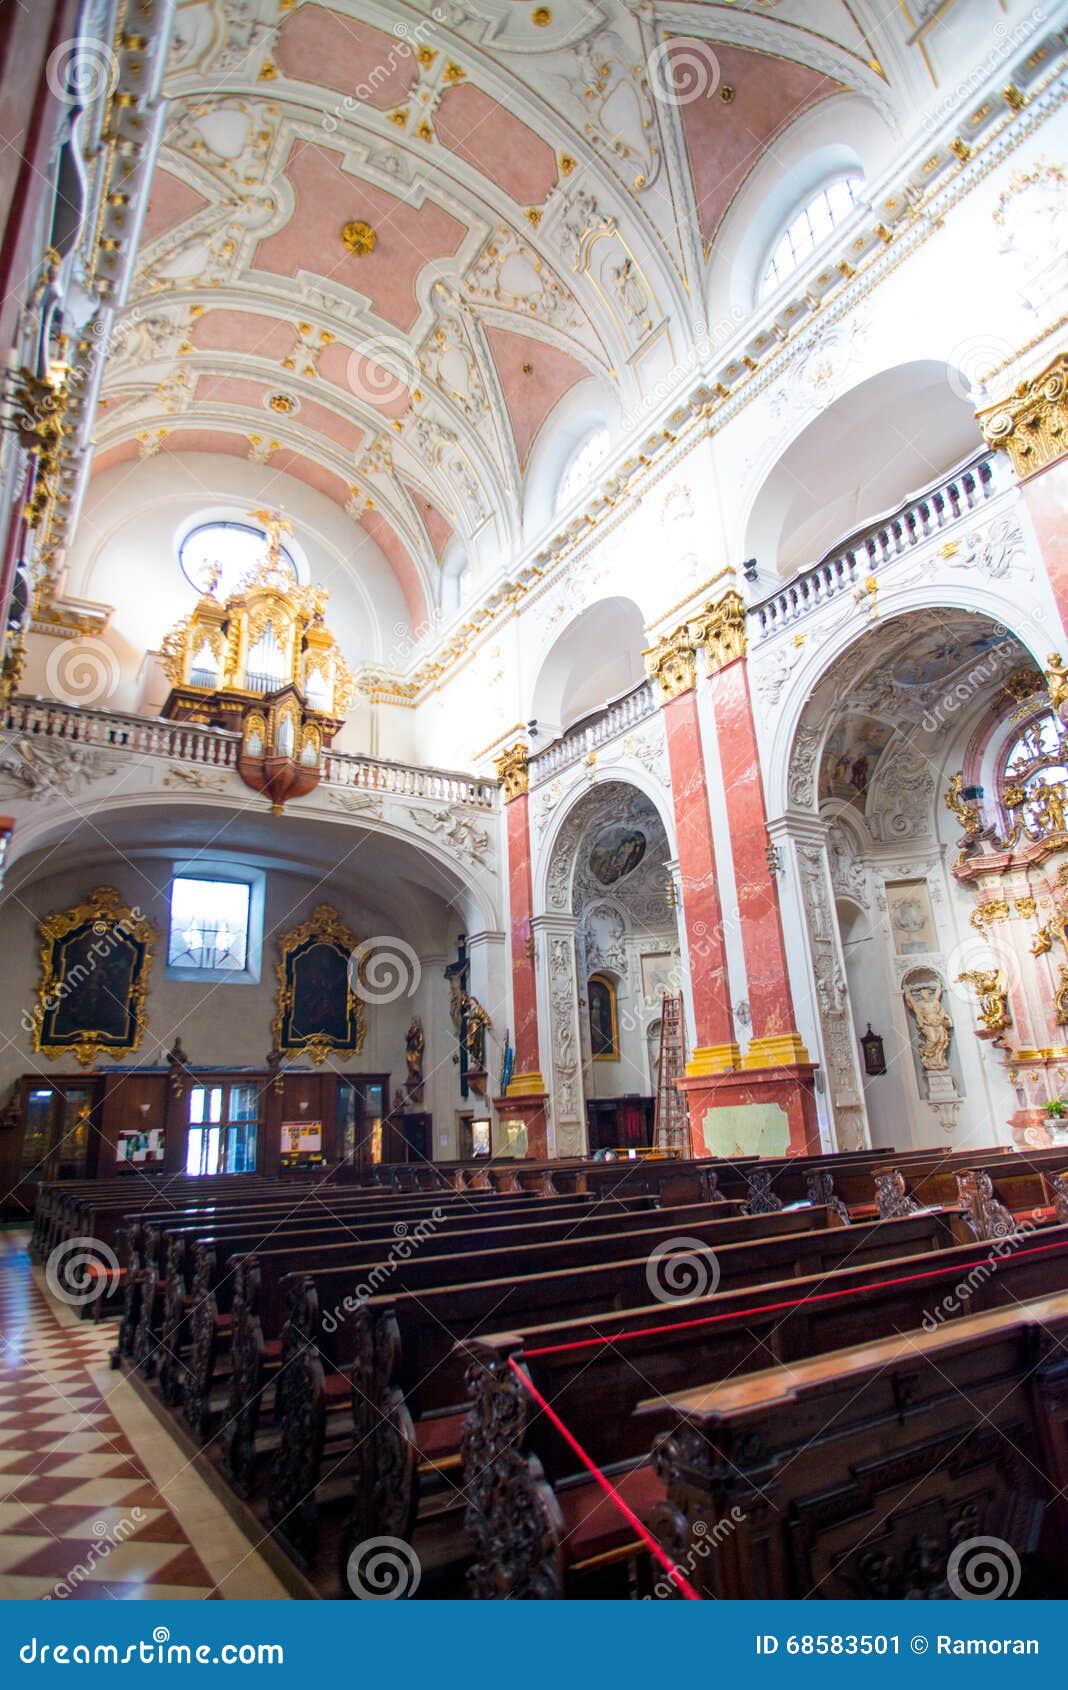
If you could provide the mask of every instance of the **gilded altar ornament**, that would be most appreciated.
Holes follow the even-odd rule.
[[[970,800],[966,800],[963,794],[963,772],[959,771],[951,779],[944,797],[945,806],[957,816],[965,836],[970,837],[979,832],[982,824],[978,804]],[[975,788],[969,788],[969,792],[974,792]]]
[[[958,982],[974,986],[979,1000],[979,1019],[984,1029],[991,1034],[1000,1033],[1012,1023],[1008,1007],[1008,985],[1006,976],[1000,969],[986,970],[975,969],[964,972],[957,976]]]
[[[242,734],[237,769],[244,783],[268,797],[276,814],[288,800],[311,792],[321,779],[323,755],[342,725],[354,680],[333,634],[325,626],[326,591],[321,585],[299,586],[282,549],[281,535],[293,529],[279,513],[258,509],[249,514],[265,530],[265,555],[223,604],[216,599],[218,572],[206,577],[205,591],[193,612],[168,633],[162,644],[163,667],[173,687],[161,711],[164,718],[216,725]]]
[[[82,1067],[90,1067],[102,1051],[117,1057],[138,1050],[146,1025],[145,1007],[156,927],[135,907],[126,907],[114,887],[96,887],[82,904],[46,916],[40,923],[42,973],[31,1021],[34,1049],[53,1059],[73,1054]]]
[[[1018,479],[1027,478],[1055,462],[1068,451],[1068,353],[1061,352],[1038,374],[1021,382],[1007,398],[975,413],[988,444],[1008,452]]]
[[[1055,1019],[1058,1025],[1068,1024],[1068,966],[1062,963],[1059,967],[1059,984],[1054,994]]]
[[[341,240],[349,252],[358,257],[369,255],[375,249],[377,242],[377,234],[373,227],[363,220],[355,219],[345,224],[341,232]]]
[[[1052,652],[1047,655],[1046,661],[1048,666],[1045,672],[1046,687],[1051,704],[1057,716],[1063,721],[1068,722],[1068,670],[1059,653]]]
[[[916,1024],[919,1037],[919,1053],[921,1065],[926,1072],[944,1071],[948,1069],[948,1055],[953,1024],[942,1003],[942,982],[936,980],[903,987],[904,1000]]]
[[[282,1056],[300,1052],[319,1066],[329,1054],[346,1061],[361,1051],[367,1033],[364,1005],[360,990],[364,961],[361,944],[334,907],[324,903],[316,907],[308,920],[288,932],[279,940],[278,993],[272,1028],[273,1046]]]

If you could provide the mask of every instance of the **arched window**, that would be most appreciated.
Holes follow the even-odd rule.
[[[455,539],[446,548],[442,560],[441,607],[444,614],[448,615],[459,609],[466,600],[471,590],[472,580],[469,557],[461,542]]]
[[[619,1061],[618,1021],[616,987],[608,975],[594,974],[588,980],[587,996],[592,1058],[598,1061]]]
[[[836,226],[848,217],[857,203],[864,184],[864,177],[858,172],[853,172],[826,183],[794,213],[774,244],[766,265],[758,292],[758,300],[762,301],[777,290],[784,280],[820,246]]]
[[[565,466],[557,487],[554,510],[557,514],[569,504],[592,479],[595,471],[608,454],[610,439],[609,431],[606,425],[599,424],[585,435],[573,451]]]
[[[233,521],[219,520],[199,524],[186,534],[179,545],[179,561],[184,576],[200,594],[211,590],[219,600],[225,600],[264,558],[268,541],[263,530],[253,525]],[[297,566],[291,553],[282,545],[279,549],[283,562],[292,570],[294,581],[300,579]]]
[[[1031,720],[1012,743],[1003,763],[1001,799],[1007,809],[1020,815],[1026,832],[1033,838],[1061,831],[1065,822],[1065,804],[1068,790],[1068,731],[1054,712],[1049,711]]]

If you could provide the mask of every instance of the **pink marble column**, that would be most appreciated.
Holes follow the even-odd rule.
[[[712,1073],[736,1066],[741,1057],[734,1036],[716,862],[695,689],[691,686],[666,702],[663,708],[671,777],[683,913],[686,933],[696,1043],[687,1073]]]
[[[505,786],[508,859],[510,934],[515,1057],[513,1074],[505,1095],[493,1101],[502,1119],[523,1122],[527,1131],[527,1157],[544,1160],[548,1153],[546,1090],[540,1067],[540,1046],[537,1009],[537,989],[532,928],[533,902],[526,747],[517,744],[498,760],[498,773]]]
[[[1068,458],[1063,458],[1023,483],[1021,490],[1035,529],[1042,555],[1054,592],[1062,623],[1068,639]]]
[[[714,672],[710,681],[734,866],[754,1044],[781,1041],[787,1034],[796,1039],[796,1022],[789,981],[777,887],[768,865],[767,817],[746,664],[743,657]]]

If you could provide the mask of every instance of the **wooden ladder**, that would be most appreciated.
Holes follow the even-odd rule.
[[[654,1143],[657,1149],[679,1156],[692,1157],[694,1153],[686,1098],[675,1083],[685,1075],[685,1052],[683,1026],[683,1000],[681,994],[665,994],[662,999],[658,1078],[654,1132]]]

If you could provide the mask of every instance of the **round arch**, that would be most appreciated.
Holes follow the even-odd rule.
[[[531,697],[529,716],[539,723],[539,734],[546,742],[641,683],[645,676],[642,654],[646,644],[645,617],[635,600],[619,596],[597,600],[579,613],[556,638],[541,659]]]
[[[918,359],[881,370],[849,387],[815,415],[801,413],[796,430],[784,449],[780,444],[753,497],[744,525],[744,555],[755,558],[765,579],[785,578],[825,555],[835,543],[869,521],[875,521],[983,445],[962,374],[938,359]],[[924,417],[922,449],[913,439],[916,415]]]

